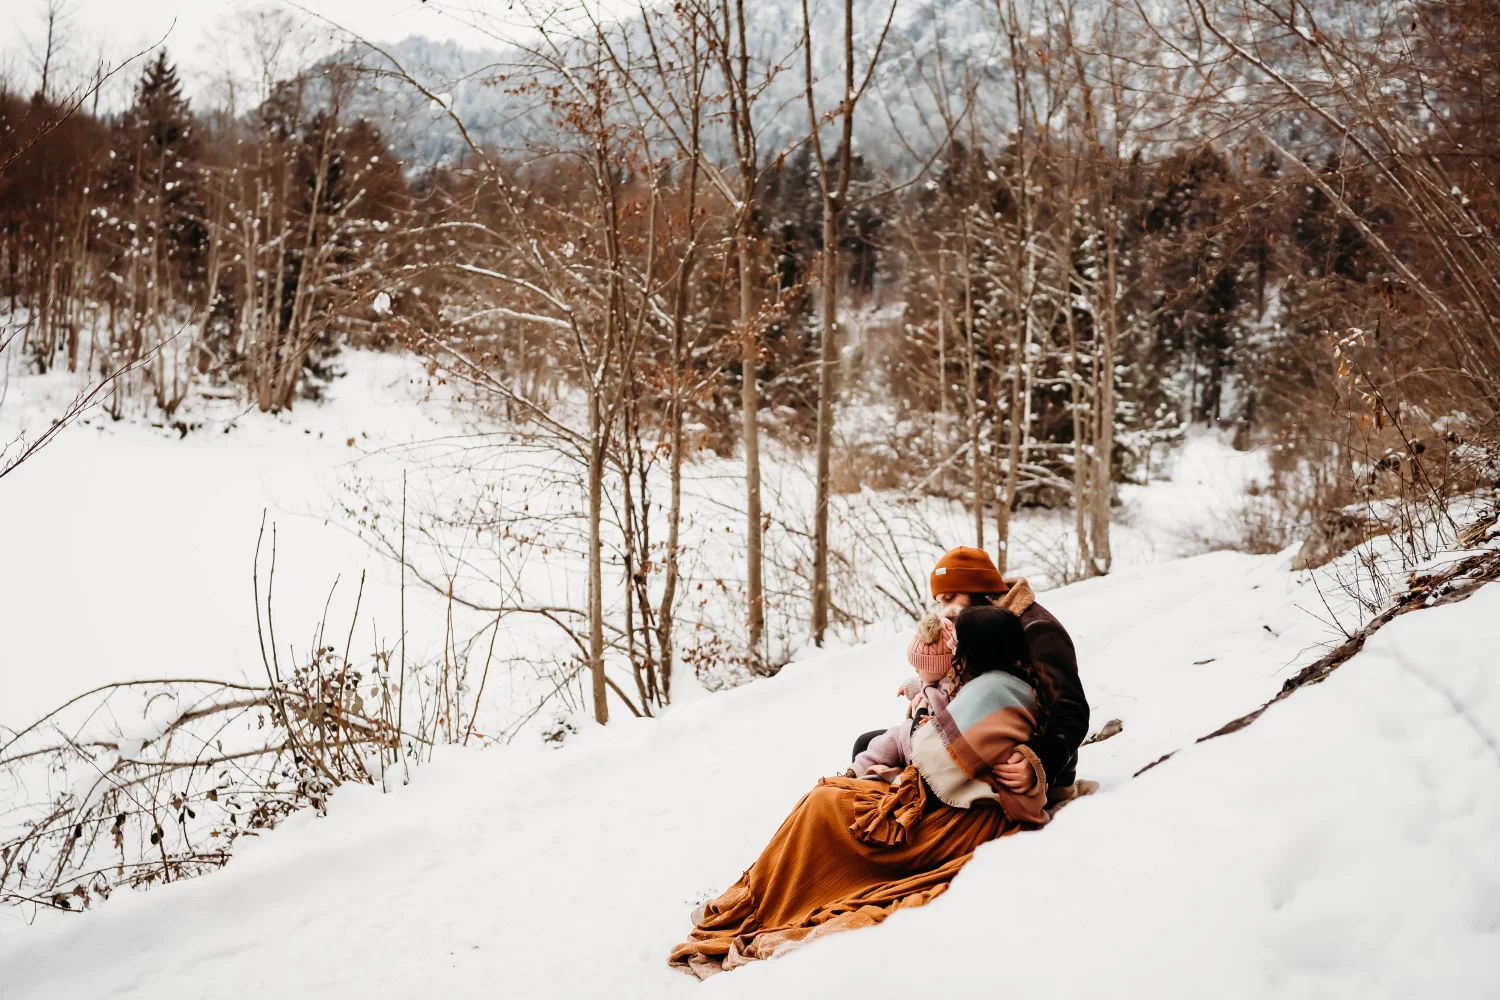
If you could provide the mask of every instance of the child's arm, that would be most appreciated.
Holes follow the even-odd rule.
[[[923,687],[921,696],[929,710],[946,709],[951,699],[948,686],[942,681]]]
[[[951,699],[944,681],[926,685],[918,675],[912,675],[900,686],[899,693],[909,701],[907,717],[912,717],[919,709],[945,708]]]
[[[907,766],[907,755],[904,751],[902,738],[909,726],[903,722],[872,740],[865,752],[855,758],[852,767],[853,774],[857,777],[879,777],[883,780],[890,780],[884,776],[893,770],[897,774]]]

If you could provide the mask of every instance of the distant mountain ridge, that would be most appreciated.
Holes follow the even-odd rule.
[[[469,153],[464,139],[448,115],[449,107],[478,145],[502,151],[518,151],[556,136],[552,115],[534,96],[515,93],[516,84],[529,72],[523,47],[473,47],[412,35],[383,49],[405,72],[443,100],[446,107],[429,100],[404,81],[385,74],[358,89],[352,110],[377,124],[395,152],[413,169],[459,162]],[[874,162],[895,166],[929,154],[946,132],[933,92],[942,87],[953,110],[962,108],[969,81],[976,80],[986,113],[1006,116],[1011,106],[1004,88],[993,86],[1004,44],[992,7],[977,0],[899,4],[886,39],[879,70],[858,110],[855,141],[860,152]],[[800,1],[773,0],[747,8],[747,33],[761,60],[751,68],[763,78],[771,65],[779,67],[756,104],[761,154],[772,158],[808,133],[800,39],[802,32]],[[825,3],[813,11],[815,93],[820,114],[835,108],[842,85],[842,6]],[[890,8],[873,3],[857,15],[855,49],[868,59]],[[365,51],[358,60],[375,69],[395,69],[381,54]],[[634,34],[640,30],[628,22],[623,27]]]

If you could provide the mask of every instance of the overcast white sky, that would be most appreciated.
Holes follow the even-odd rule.
[[[107,60],[118,61],[167,35],[166,45],[191,95],[201,101],[243,44],[235,30],[241,13],[274,5],[296,12],[293,7],[248,0],[65,0],[65,72],[81,75],[82,67],[94,65],[102,49]],[[333,33],[319,22],[318,14],[373,41],[392,41],[415,34],[482,44],[471,29],[420,0],[301,0],[298,6],[312,13],[298,15],[309,31],[321,34],[325,40]],[[30,91],[37,86],[37,55],[43,48],[46,0],[0,0],[0,70],[15,88]],[[506,0],[464,0],[446,5],[450,10],[470,6],[488,8],[503,16]],[[108,103],[115,104],[127,93],[138,75],[133,68],[121,74]]]

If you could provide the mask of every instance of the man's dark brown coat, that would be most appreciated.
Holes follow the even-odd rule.
[[[1078,750],[1088,731],[1089,708],[1078,671],[1075,649],[1070,636],[1057,619],[1035,601],[1034,593],[1025,579],[1011,581],[1008,591],[995,599],[994,604],[1018,615],[1024,627],[1034,661],[1046,670],[1054,688],[1054,700],[1043,730],[1027,742],[1040,760],[1051,786],[1069,786],[1075,782]]]

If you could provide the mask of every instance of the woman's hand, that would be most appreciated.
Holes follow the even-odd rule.
[[[995,774],[1002,786],[1016,794],[1027,795],[1036,786],[1036,774],[1029,759],[1019,751],[1015,751],[1006,762],[995,768]]]

